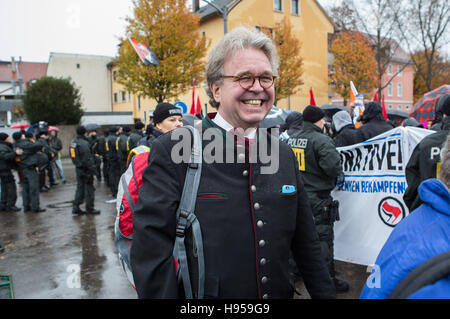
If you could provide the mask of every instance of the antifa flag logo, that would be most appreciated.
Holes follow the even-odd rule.
[[[403,204],[397,199],[393,197],[386,197],[379,202],[378,209],[379,216],[383,222],[385,224],[391,227],[395,227],[399,222],[405,218],[405,210]]]

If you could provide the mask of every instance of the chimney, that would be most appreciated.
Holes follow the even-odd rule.
[[[198,11],[200,8],[199,0],[192,0],[192,4],[193,10],[194,13]]]
[[[16,81],[17,77],[16,73],[17,71],[17,65],[15,61],[15,58],[13,57],[11,57],[11,70],[13,74],[13,77]]]

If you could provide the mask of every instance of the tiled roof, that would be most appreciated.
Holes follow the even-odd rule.
[[[23,79],[23,82],[26,83],[32,80],[37,79],[44,77],[47,73],[48,63],[26,62],[19,62],[19,72]]]
[[[19,73],[23,80],[24,84],[34,79],[38,79],[45,76],[47,72],[48,63],[32,62],[17,62]],[[0,61],[0,82],[11,82],[13,79],[11,68],[11,61]]]
[[[10,62],[0,61],[0,82],[10,82],[11,80],[11,69]]]

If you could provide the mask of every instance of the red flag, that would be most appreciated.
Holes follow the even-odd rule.
[[[192,102],[191,106],[190,111],[189,113],[194,115],[196,111],[195,104],[196,104],[195,97],[195,81],[193,81],[193,87],[192,98]]]
[[[195,88],[195,82],[194,80],[193,85],[192,102],[190,111],[189,113],[193,115],[200,114],[201,114],[201,105],[198,93],[196,95]]]
[[[198,93],[197,94],[197,98],[196,103],[195,114],[197,114],[201,115],[201,110],[202,112],[200,99]]]
[[[317,106],[315,101],[314,96],[312,89],[312,86],[310,89],[310,105]]]
[[[384,100],[384,95],[382,95],[382,113],[385,120],[387,121],[388,119],[386,108]]]
[[[373,100],[373,101],[378,102],[378,91],[376,92],[375,93]]]

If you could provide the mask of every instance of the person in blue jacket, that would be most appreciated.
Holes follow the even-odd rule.
[[[424,181],[420,184],[418,191],[423,204],[415,210],[396,226],[380,252],[375,263],[378,267],[374,268],[378,274],[373,272],[371,277],[380,276],[377,284],[377,280],[368,280],[361,294],[361,299],[378,299],[387,298],[400,282],[415,268],[426,261],[436,256],[450,251],[450,133],[441,152],[441,163],[438,179],[431,178]],[[450,277],[447,276],[412,293],[408,298],[433,299],[445,299],[450,298]]]

